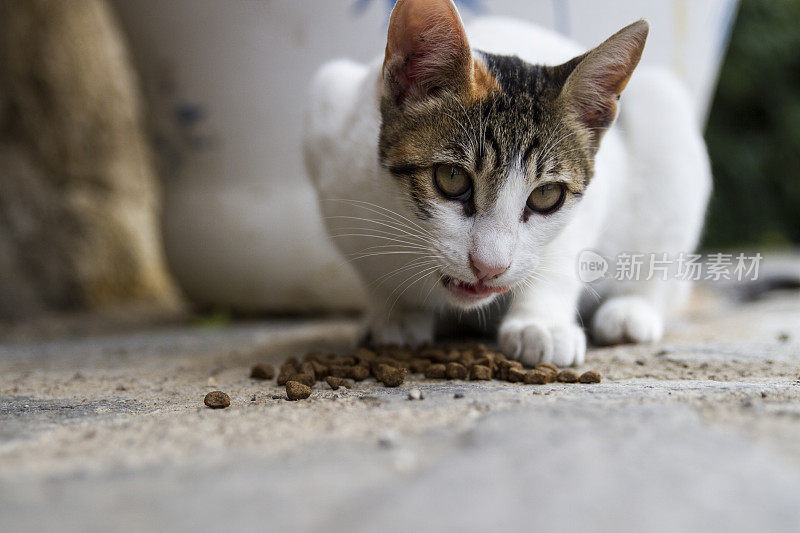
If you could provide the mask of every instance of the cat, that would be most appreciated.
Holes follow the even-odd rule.
[[[665,318],[687,298],[689,282],[660,278],[619,281],[607,277],[587,288],[576,273],[579,254],[590,249],[604,257],[632,251],[675,254],[691,251],[697,245],[711,188],[710,166],[689,95],[674,77],[663,69],[640,69],[623,97],[622,127],[614,126],[619,99],[641,57],[649,30],[648,21],[633,22],[587,53],[564,37],[521,21],[493,17],[475,20],[467,31],[451,0],[399,0],[391,13],[384,58],[367,65],[339,59],[323,66],[312,81],[304,133],[304,154],[328,231],[342,253],[353,261],[370,295],[365,331],[372,343],[424,343],[432,340],[437,312],[454,308],[466,314],[484,312],[504,294],[512,294],[496,335],[501,350],[529,365],[547,361],[563,366],[582,364],[586,350],[586,335],[578,319],[588,316],[587,329],[596,344],[656,342],[662,337]]]

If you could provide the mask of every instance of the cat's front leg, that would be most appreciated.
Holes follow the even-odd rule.
[[[372,305],[367,315],[361,337],[362,344],[375,345],[395,344],[416,346],[433,341],[435,322],[434,312],[424,310],[394,309],[390,310],[383,306]]]
[[[527,365],[533,365],[543,362],[547,362],[562,366],[578,365],[583,363],[586,350],[586,339],[584,331],[576,322],[576,305],[581,287],[579,282],[567,275],[535,280],[532,285],[518,293],[499,329],[498,340],[501,348],[505,353]]]

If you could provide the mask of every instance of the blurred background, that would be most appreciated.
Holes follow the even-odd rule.
[[[23,321],[57,312],[114,312],[119,309],[195,310],[245,314],[357,311],[364,300],[351,269],[335,252],[323,234],[314,196],[304,172],[300,147],[305,85],[324,61],[344,56],[368,62],[381,54],[392,0],[273,1],[153,0],[0,0],[0,321]],[[457,2],[466,22],[479,15],[515,16],[549,26],[591,47],[635,19],[647,16],[653,25],[643,63],[667,65],[685,81],[696,101],[698,124],[705,129],[715,177],[715,191],[702,244],[705,250],[791,248],[800,241],[800,0],[664,0],[599,2],[591,0],[464,0]]]

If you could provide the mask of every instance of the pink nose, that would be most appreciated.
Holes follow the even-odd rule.
[[[488,281],[496,278],[505,272],[510,267],[506,266],[500,266],[496,264],[487,263],[475,258],[471,253],[469,257],[471,267],[479,281]]]

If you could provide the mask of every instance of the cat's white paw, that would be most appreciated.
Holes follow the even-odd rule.
[[[388,319],[372,319],[367,323],[362,338],[368,343],[376,345],[393,344],[416,346],[433,341],[434,331],[434,317],[427,313],[396,313]]]
[[[653,306],[643,299],[638,297],[617,297],[609,300],[600,306],[592,319],[592,334],[594,342],[601,345],[628,343],[653,343],[661,339],[663,332],[663,321],[660,315]]]
[[[508,355],[530,366],[543,362],[547,362],[562,366],[578,365],[583,363],[586,350],[586,339],[583,330],[575,324],[567,323],[553,323],[541,318],[526,318],[510,317],[504,321],[500,328],[498,338],[501,350]]]

